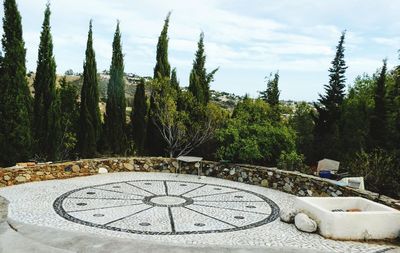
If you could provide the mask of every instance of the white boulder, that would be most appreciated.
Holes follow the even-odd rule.
[[[302,213],[298,213],[295,217],[294,219],[296,228],[301,231],[311,233],[315,232],[317,229],[317,223],[306,215],[307,214]]]
[[[106,168],[102,167],[100,167],[98,171],[99,174],[104,174],[108,173],[108,170]]]
[[[289,223],[293,223],[294,221],[294,219],[297,213],[297,211],[291,210],[293,211],[283,210],[281,208],[280,213],[280,219],[282,222]]]

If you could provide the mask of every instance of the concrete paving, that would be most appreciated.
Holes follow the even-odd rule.
[[[73,251],[65,250],[61,249],[40,243],[26,237],[22,235],[14,230],[6,223],[2,223],[0,226],[0,252],[3,253],[28,253],[26,252],[33,253],[68,253]]]
[[[115,238],[103,238],[95,235],[72,232],[37,226],[20,223],[10,220],[9,222],[14,229],[12,229],[7,223],[0,225],[0,252],[3,253],[62,253],[107,253],[111,252],[116,253],[133,253],[137,252],[156,253],[316,253],[322,251],[317,251],[306,249],[263,247],[247,247],[243,248],[235,247],[213,247],[209,246],[205,247],[182,246],[180,245],[153,243],[137,240],[131,240]]]

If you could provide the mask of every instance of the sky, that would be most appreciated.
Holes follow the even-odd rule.
[[[280,79],[281,100],[316,101],[319,93],[323,93],[323,85],[328,82],[328,72],[341,32],[347,29],[345,58],[348,66],[347,75],[347,84],[351,85],[356,77],[364,73],[373,74],[382,64],[382,59],[387,58],[389,69],[399,64],[398,53],[400,46],[400,1],[388,0],[181,0],[148,0],[144,1],[132,0],[51,0],[51,21],[54,49],[58,73],[63,74],[67,69],[72,69],[76,72],[82,72],[89,20],[93,19],[94,44],[99,72],[109,68],[111,63],[112,41],[117,21],[120,21],[125,59],[125,72],[146,76],[152,76],[155,63],[156,45],[166,14],[172,10],[169,33],[169,60],[172,67],[176,67],[181,86],[187,86],[200,32],[205,33],[205,48],[207,56],[207,70],[220,67],[210,88],[240,95],[248,94],[253,97],[266,88],[265,77],[279,69]],[[23,1],[17,0],[18,6],[21,13],[25,44],[27,49],[27,69],[35,72],[38,47],[46,0]],[[0,12],[3,17],[3,5]]]

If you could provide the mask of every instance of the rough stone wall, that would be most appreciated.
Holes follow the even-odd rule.
[[[359,196],[379,202],[400,210],[400,201],[368,191],[362,191],[347,187],[343,187],[333,184],[328,180],[313,176],[290,171],[284,171],[273,168],[249,165],[231,164],[204,161],[203,164],[203,175],[272,188],[298,196]],[[148,157],[141,158],[113,158],[84,160],[22,168],[19,169],[11,168],[0,169],[0,187],[36,181],[71,178],[72,177],[93,175],[98,173],[99,168],[105,168],[110,172],[154,172],[175,173],[178,167],[178,163],[175,159]],[[180,173],[187,174],[197,174],[198,165],[188,164],[182,164]]]

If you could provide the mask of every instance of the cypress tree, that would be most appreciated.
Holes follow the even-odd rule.
[[[83,157],[94,157],[97,151],[97,145],[100,137],[101,127],[101,121],[99,105],[99,93],[98,86],[97,67],[94,49],[93,48],[92,21],[90,21],[89,28],[86,51],[86,56],[83,68],[83,83],[81,91],[81,102],[79,118],[79,125],[80,127],[78,137],[78,144],[80,155]]]
[[[180,85],[178,80],[177,77],[177,73],[176,68],[173,68],[173,69],[171,73],[171,78],[170,82],[172,87],[173,87],[177,90],[181,89],[180,88]]]
[[[278,85],[279,83],[279,72],[277,72],[273,75],[275,76],[272,78],[272,74],[271,72],[267,83],[267,89],[264,91],[260,92],[260,98],[262,99],[271,106],[277,106],[279,103],[279,99],[280,93]]]
[[[374,109],[370,121],[370,136],[369,140],[371,149],[378,148],[386,148],[386,143],[387,117],[385,101],[386,87],[386,83],[387,61],[386,58],[383,62],[383,66],[379,76],[376,83],[374,98]]]
[[[168,43],[169,41],[168,36],[168,32],[169,22],[171,13],[170,11],[167,15],[166,19],[165,19],[163,28],[158,40],[156,58],[156,65],[154,69],[154,78],[170,77],[170,65],[168,59]]]
[[[400,150],[400,66],[397,66],[394,72],[395,77],[395,81],[390,95],[389,96],[390,102],[390,106],[389,110],[391,117],[391,119],[392,137],[390,138],[392,143],[392,147],[395,149]]]
[[[4,56],[1,64],[0,89],[0,164],[6,166],[13,165],[17,162],[29,159],[31,155],[31,146],[32,142],[31,133],[31,110],[32,100],[26,78],[26,72],[25,59],[26,53],[21,22],[21,17],[15,0],[4,0],[4,6],[3,29],[2,45]]]
[[[143,156],[144,150],[145,141],[146,133],[146,129],[147,123],[146,125],[147,105],[145,91],[145,80],[141,79],[140,83],[138,84],[134,98],[134,102],[131,115],[132,135],[136,148],[138,154]]]
[[[203,104],[207,104],[210,99],[210,89],[209,85],[213,80],[214,75],[218,70],[218,68],[207,74],[206,67],[205,69],[206,56],[204,50],[204,33],[200,33],[200,38],[198,44],[198,48],[195,55],[195,59],[193,63],[193,67],[190,74],[189,83],[189,91],[193,94],[197,101]]]
[[[319,159],[325,157],[329,157],[332,159],[337,159],[339,151],[339,128],[338,123],[341,116],[340,110],[344,97],[345,82],[346,82],[345,74],[347,67],[344,58],[344,49],[345,31],[342,33],[339,41],[334,59],[331,63],[332,65],[329,71],[329,84],[325,86],[326,95],[320,95],[319,101],[314,105],[318,113],[314,118],[315,125],[314,134],[315,137],[314,150],[316,150],[316,158]]]
[[[125,94],[124,71],[123,55],[122,51],[120,27],[118,22],[113,42],[113,50],[112,61],[110,69],[110,78],[107,90],[107,98],[105,120],[106,135],[108,147],[113,154],[125,154],[127,140],[125,132],[126,122],[126,103]]]
[[[169,22],[171,13],[169,12],[164,22],[164,25],[158,40],[156,56],[156,64],[154,70],[154,79],[161,78],[170,78],[170,65],[168,59],[168,34]],[[150,155],[162,155],[164,152],[165,142],[160,133],[157,127],[154,122],[152,117],[155,106],[153,96],[155,95],[153,90],[150,99],[150,107],[148,113],[148,119],[146,135],[145,142],[146,140],[145,147],[146,153]]]
[[[62,146],[61,144],[62,152],[62,159],[75,158],[76,154],[77,134],[78,133],[79,105],[78,100],[79,96],[77,87],[73,85],[69,82],[68,83],[65,75],[61,80],[60,85],[59,91],[61,120],[62,124]]]
[[[56,65],[53,53],[53,47],[50,24],[50,17],[51,13],[49,4],[47,4],[45,10],[39,47],[36,75],[33,85],[35,90],[34,105],[33,131],[35,143],[35,150],[37,155],[47,159],[57,159],[57,145],[59,145],[61,136],[59,122],[59,111],[56,90]]]

